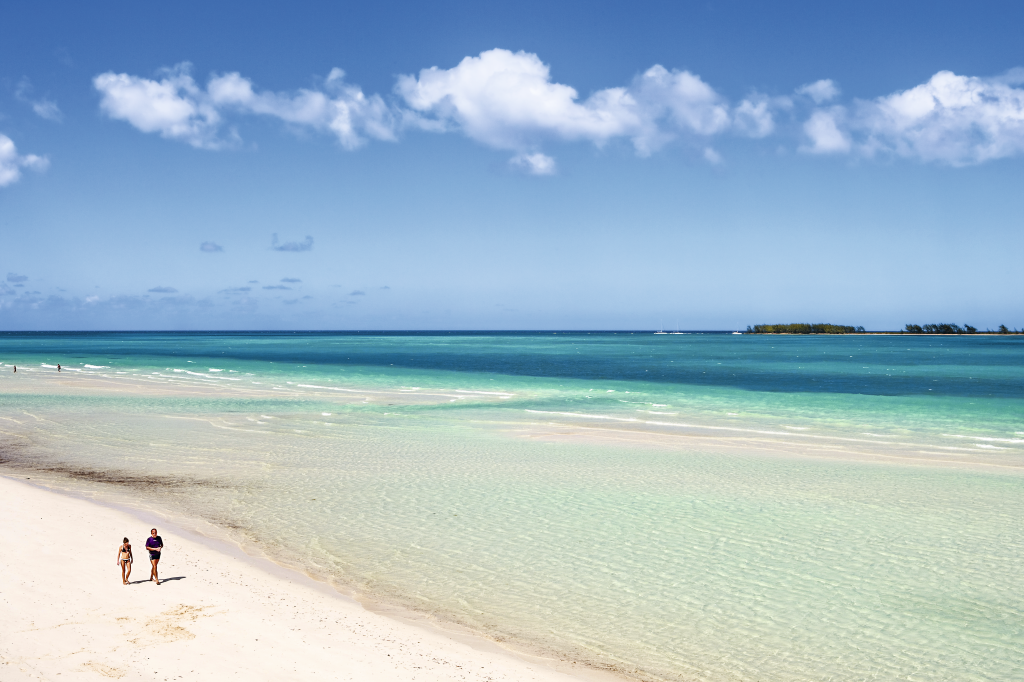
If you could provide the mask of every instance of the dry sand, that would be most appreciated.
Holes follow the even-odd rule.
[[[166,548],[160,564],[161,586],[148,582],[150,567],[144,543],[153,519],[32,485],[24,480],[0,476],[0,679],[4,681],[100,679],[151,680],[243,678],[249,680],[528,680],[566,682],[580,679],[538,662],[507,654],[488,641],[458,639],[441,630],[412,624],[367,611],[361,605],[300,574],[279,568],[214,541],[161,529]],[[130,584],[123,586],[116,557],[122,536],[129,536],[136,557]]]

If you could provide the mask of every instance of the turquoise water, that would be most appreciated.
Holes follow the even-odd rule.
[[[213,521],[266,551],[373,599],[417,609],[509,643],[647,679],[771,680],[841,679],[1006,680],[1024,670],[1024,509],[1024,339],[1016,337],[776,337],[628,334],[310,334],[157,334],[1,335],[0,368],[0,445],[7,467],[30,467],[56,484],[140,500]]]

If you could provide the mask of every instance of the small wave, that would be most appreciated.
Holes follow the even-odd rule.
[[[334,387],[329,387],[316,385],[298,384],[297,383],[296,387],[306,388],[310,388],[322,390],[329,390],[347,392],[366,392],[364,391],[358,391],[354,389],[350,389]]]
[[[224,371],[223,369],[209,368],[208,372],[220,372]]]
[[[47,368],[52,368],[56,369],[57,365],[52,365],[44,363],[41,363],[41,366]]]
[[[483,391],[469,390],[459,389],[455,389],[455,393],[464,393],[475,394],[490,395],[509,396],[514,395],[506,392]]]
[[[941,434],[946,437],[978,440],[988,442],[1019,443],[1024,443],[1024,439],[1014,439],[978,436],[973,436],[954,434]]]
[[[332,413],[322,412],[322,416],[332,416]]]
[[[108,366],[100,366],[89,364],[84,364],[84,367],[90,369],[106,369],[110,367]]]
[[[1008,448],[1004,448],[988,444],[978,443],[974,445],[979,448],[988,449],[1002,450],[1006,450]]]
[[[809,427],[799,427],[789,426],[783,425],[783,428],[799,431],[808,430]]]

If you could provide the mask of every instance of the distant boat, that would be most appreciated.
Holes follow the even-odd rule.
[[[740,335],[744,333],[742,332],[737,331],[732,333],[732,334],[736,335]]]
[[[659,330],[659,331],[654,332],[654,334],[668,334],[668,332],[663,331]]]

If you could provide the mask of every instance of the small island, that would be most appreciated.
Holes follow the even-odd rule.
[[[928,334],[951,335],[974,334],[1024,334],[1024,330],[1010,329],[1005,325],[1001,325],[994,331],[990,329],[982,332],[972,325],[966,324],[962,326],[954,323],[919,324],[907,324],[904,329],[896,331],[866,331],[863,326],[838,325],[827,323],[792,323],[790,324],[763,324],[747,326],[745,334]]]
[[[758,334],[836,334],[865,333],[864,326],[856,326],[838,325],[827,323],[793,323],[791,324],[766,324],[748,326],[745,333]]]

